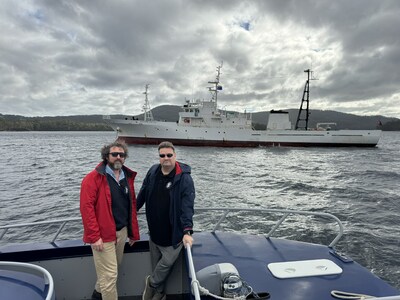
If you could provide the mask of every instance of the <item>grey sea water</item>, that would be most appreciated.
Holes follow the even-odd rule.
[[[329,212],[337,216],[345,226],[345,235],[336,247],[390,283],[400,289],[400,132],[384,132],[378,147],[370,149],[352,148],[345,149],[335,148],[215,148],[177,147],[178,160],[190,164],[196,188],[196,207],[207,207],[281,208]],[[0,132],[0,225],[21,223],[69,217],[79,217],[79,193],[80,183],[84,175],[93,169],[100,160],[100,147],[116,139],[114,132]],[[302,224],[297,218],[282,227],[282,236],[313,242],[328,242],[335,236],[323,226],[319,228],[317,223]],[[148,168],[158,161],[156,146],[129,146],[130,155],[125,164],[138,172],[136,186],[138,191]],[[25,242],[28,238],[39,241],[41,237],[33,227],[21,232],[10,232],[0,243],[4,245],[11,237]],[[234,230],[248,225],[251,232],[267,232],[268,228],[254,228],[250,217],[241,216],[237,223],[229,225]],[[75,227],[67,228],[67,237],[81,237],[81,227],[78,223]],[[214,221],[197,217],[195,227],[202,229]]]

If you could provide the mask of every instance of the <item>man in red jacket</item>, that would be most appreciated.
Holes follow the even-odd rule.
[[[81,185],[80,200],[80,208],[84,230],[83,241],[91,245],[97,277],[95,288],[91,299],[118,300],[116,285],[118,272],[118,265],[121,264],[126,240],[129,237],[129,245],[133,245],[135,241],[140,240],[136,209],[136,199],[134,187],[135,172],[123,165],[128,154],[128,147],[123,143],[115,142],[103,147],[101,151],[102,162],[84,178]]]

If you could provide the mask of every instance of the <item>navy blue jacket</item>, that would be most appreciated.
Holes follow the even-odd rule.
[[[195,197],[195,190],[193,181],[190,174],[191,170],[190,166],[182,163],[176,162],[175,169],[176,173],[170,191],[170,212],[169,212],[172,229],[172,244],[175,245],[179,244],[182,240],[184,232],[188,231],[192,232],[193,228],[194,201]],[[160,164],[156,164],[151,167],[147,173],[137,197],[137,211],[150,199],[155,187],[155,182],[157,174],[157,170],[160,168]],[[146,216],[150,213],[146,208]]]

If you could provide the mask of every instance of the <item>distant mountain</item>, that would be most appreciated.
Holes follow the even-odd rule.
[[[0,114],[0,131],[97,131],[105,131],[112,130],[105,122],[102,115],[81,115],[67,116],[45,117],[26,117],[15,115],[4,115]],[[333,111],[314,110],[310,110],[309,121],[308,128],[315,128],[317,123],[333,122],[337,124],[337,129],[376,129],[380,121],[383,125],[378,128],[386,130],[400,131],[400,119],[385,117],[380,115],[372,116],[361,116]],[[179,114],[182,110],[181,106],[167,105],[162,105],[152,109],[153,116],[157,120],[169,121],[174,122],[178,121]],[[253,126],[257,129],[265,129],[269,116],[269,112],[261,112],[253,113]],[[298,109],[287,109],[291,123],[295,125],[298,113]],[[134,117],[143,121],[144,114],[133,116],[111,115],[111,119],[120,118],[127,118]]]
[[[392,121],[387,122],[382,125],[382,130],[389,131],[400,131],[400,120],[397,119]]]

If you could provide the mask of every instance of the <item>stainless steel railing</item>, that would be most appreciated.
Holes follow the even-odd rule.
[[[191,290],[192,294],[195,298],[195,300],[200,300],[200,285],[196,277],[196,272],[194,266],[191,250],[191,247],[185,245],[188,261],[189,274],[191,279]]]
[[[65,219],[56,220],[42,221],[37,222],[23,223],[10,225],[0,226],[0,230],[3,230],[0,234],[0,240],[3,240],[2,239],[9,229],[16,228],[29,227],[39,225],[50,225],[57,224],[59,223],[60,225],[57,231],[54,235],[50,242],[53,242],[57,240],[57,238],[62,231],[65,226],[68,222],[76,222],[81,220],[81,218],[67,218]]]
[[[195,214],[201,213],[220,212],[221,215],[211,232],[214,232],[222,228],[221,224],[230,217],[233,213],[237,214],[246,213],[262,214],[263,219],[268,215],[274,214],[275,215],[282,215],[278,221],[274,224],[268,233],[263,235],[267,238],[272,237],[276,231],[289,216],[294,215],[298,215],[319,217],[323,219],[329,219],[337,224],[338,228],[338,232],[335,238],[330,242],[329,247],[335,246],[342,236],[344,231],[341,221],[334,215],[327,213],[293,210],[280,209],[250,208],[223,208],[218,207],[214,208],[195,208]],[[80,222],[82,218],[78,217],[79,218],[69,218],[57,220],[52,220],[36,222],[0,226],[0,241],[2,239],[9,229],[14,228],[29,227],[39,225],[50,225],[59,224],[58,229],[52,237],[50,242],[55,242],[67,223],[72,222]],[[146,213],[142,211],[137,214],[142,215]]]
[[[47,286],[47,292],[45,300],[51,300],[55,299],[54,283],[53,279],[51,275],[47,270],[40,266],[28,263],[14,262],[4,261],[0,261],[0,269],[2,270],[6,270],[17,271],[31,274],[43,276],[45,285],[46,288]],[[16,289],[16,293],[18,292]]]
[[[335,222],[338,226],[338,232],[336,236],[333,240],[329,245],[329,247],[333,247],[339,241],[343,234],[344,228],[340,220],[335,216],[329,213],[293,210],[281,209],[249,208],[217,208],[200,208],[196,209],[196,213],[199,212],[220,211],[222,215],[214,227],[212,231],[213,232],[220,229],[221,225],[224,220],[228,219],[229,215],[233,213],[240,213],[251,212],[259,214],[261,213],[265,215],[275,214],[282,214],[281,218],[274,224],[268,233],[264,235],[267,238],[271,238],[279,227],[289,216],[294,215],[313,216],[320,217],[324,219],[330,219]]]

